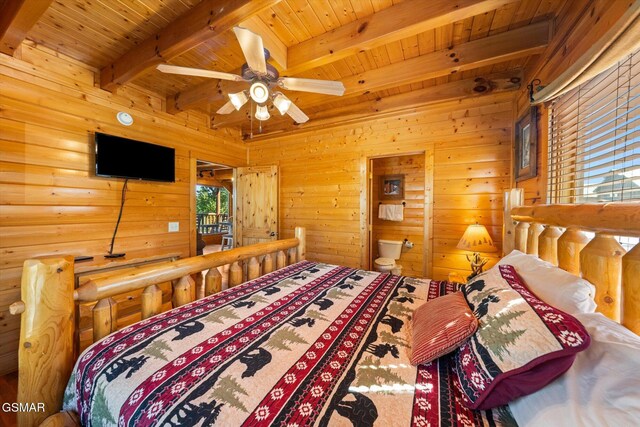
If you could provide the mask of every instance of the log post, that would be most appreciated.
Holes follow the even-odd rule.
[[[229,270],[229,287],[233,287],[238,285],[242,283],[242,269],[239,264],[238,262],[233,262]]]
[[[640,244],[636,244],[634,248],[629,251],[622,259],[622,269],[623,273],[622,282],[623,297],[622,320],[622,324],[636,334],[640,335]]]
[[[528,231],[530,224],[526,222],[519,222],[515,228],[515,249],[516,249],[526,254],[527,249],[527,245]]]
[[[142,293],[141,298],[141,313],[142,319],[146,319],[150,317],[160,313],[162,310],[162,292],[160,288],[156,285],[151,285],[146,287]]]
[[[93,341],[95,342],[105,337],[111,333],[117,330],[117,319],[118,309],[116,301],[111,298],[104,298],[106,299],[99,300],[92,310],[93,316]]]
[[[174,308],[190,303],[192,300],[192,289],[195,284],[193,280],[189,274],[180,278],[177,282],[173,284],[173,296],[172,300]]]
[[[503,216],[503,254],[508,254],[515,249],[515,222],[511,217],[511,209],[514,207],[521,206],[524,202],[524,194],[523,189],[516,188],[504,193]]]
[[[286,267],[286,257],[285,252],[281,250],[277,252],[276,259],[276,269],[280,269]]]
[[[295,227],[295,236],[299,241],[297,248],[297,261],[302,261],[306,259],[306,229],[303,227]]]
[[[219,292],[222,290],[222,276],[219,271],[217,267],[210,268],[205,277],[205,297]]]
[[[297,248],[290,248],[288,251],[288,265],[291,265],[296,263],[297,261]]]
[[[53,415],[44,420],[40,427],[81,427],[81,422],[77,413],[69,411],[64,411]]]
[[[562,233],[559,227],[549,226],[548,225],[540,235],[538,239],[538,254],[541,259],[547,261],[556,266],[558,265],[558,240]]]
[[[32,412],[22,411],[17,414],[18,425],[23,426],[40,425],[48,416],[58,413],[62,407],[63,395],[74,364],[74,348],[75,306],[73,294],[74,290],[74,261],[72,256],[67,257],[24,261],[21,283],[21,298],[24,303],[24,309],[21,320],[19,355],[19,376],[17,401],[21,403],[44,403],[44,412]]]
[[[538,256],[538,249],[539,235],[543,232],[544,228],[543,224],[538,223],[534,223],[529,227],[527,239],[526,253],[533,255]]]
[[[198,300],[204,297],[204,283],[202,271],[201,271],[192,275],[192,277],[194,281],[194,285],[192,293],[193,300]]]
[[[557,254],[558,256],[558,266],[562,269],[578,276],[580,275],[580,252],[590,241],[586,234],[574,228],[567,228],[565,232],[559,237],[558,242]]]
[[[610,235],[597,233],[595,238],[580,252],[580,267],[583,278],[592,283],[596,288],[595,301],[597,305],[597,311],[617,322],[620,322],[622,257],[625,253],[624,248]]]
[[[267,253],[264,257],[262,263],[262,269],[264,275],[273,271],[273,258],[271,254]]]
[[[247,274],[248,280],[252,280],[257,278],[260,277],[260,265],[256,257],[251,257],[248,264],[248,270]]]

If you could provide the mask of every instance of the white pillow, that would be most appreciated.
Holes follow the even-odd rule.
[[[593,313],[597,307],[594,300],[595,288],[591,283],[534,256],[525,254],[516,249],[499,261],[497,265],[512,265],[525,282],[529,289],[542,300],[555,307],[570,314],[585,313]]]
[[[591,337],[591,343],[589,348],[577,354],[574,364],[565,374],[539,391],[511,402],[509,407],[519,426],[535,426],[638,426],[640,418],[640,351],[640,337],[599,313],[584,313],[574,315],[586,328]]]

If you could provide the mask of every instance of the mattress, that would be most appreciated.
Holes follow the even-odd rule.
[[[123,329],[92,345],[78,359],[65,393],[64,409],[78,412],[83,425],[161,426],[189,426],[217,424],[227,426],[255,425],[416,426],[483,426],[516,425],[507,406],[486,411],[472,411],[462,406],[458,380],[451,368],[451,359],[445,356],[432,363],[416,367],[409,364],[409,327],[412,310],[427,300],[457,290],[454,284],[411,278],[303,261],[242,285],[153,317]]]

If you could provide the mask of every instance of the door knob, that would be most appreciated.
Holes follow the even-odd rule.
[[[271,232],[270,232],[269,236],[272,237],[278,236],[277,235],[277,233],[273,231]]]

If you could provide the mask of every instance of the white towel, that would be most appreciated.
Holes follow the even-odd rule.
[[[396,205],[388,204],[379,204],[379,210],[378,215],[379,219],[393,221],[403,221],[404,217],[404,206],[401,204]]]

